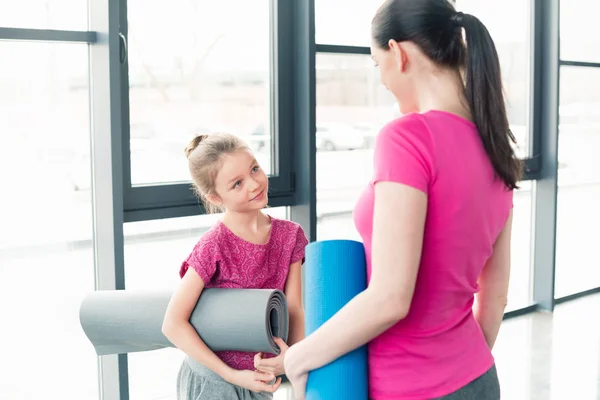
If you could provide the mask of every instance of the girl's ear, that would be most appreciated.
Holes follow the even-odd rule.
[[[206,197],[209,202],[213,205],[217,207],[221,207],[222,205],[222,201],[220,197],[216,194],[211,194]]]

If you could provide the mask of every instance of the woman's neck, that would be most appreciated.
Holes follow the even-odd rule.
[[[416,102],[419,112],[422,113],[433,110],[437,110],[449,112],[460,116],[468,120],[473,120],[464,94],[464,88],[460,74],[456,71],[450,70],[438,70],[436,71],[423,74],[417,81],[415,93],[418,93]]]

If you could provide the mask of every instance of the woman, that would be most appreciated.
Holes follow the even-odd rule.
[[[366,248],[369,288],[357,296],[312,335],[287,350],[284,368],[298,398],[303,398],[308,373],[367,343],[369,352],[369,390],[371,399],[500,399],[500,388],[491,351],[496,339],[507,300],[510,263],[510,241],[513,190],[520,178],[521,166],[511,145],[515,140],[509,128],[502,90],[499,62],[493,41],[484,25],[474,16],[457,12],[447,0],[386,0],[372,20],[372,57],[379,67],[382,82],[396,97],[403,117],[390,122],[379,133],[375,147],[373,178],[356,204],[354,222]]]

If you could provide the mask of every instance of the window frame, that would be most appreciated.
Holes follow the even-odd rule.
[[[562,58],[559,53],[558,59],[557,74],[557,85],[556,116],[555,116],[557,128],[560,123],[560,115],[559,111],[560,97],[560,93],[558,89],[560,86],[560,73],[563,67],[572,67],[590,69],[600,69],[600,62],[594,62]],[[552,297],[555,305],[561,304],[587,296],[600,293],[600,287],[593,287],[589,289],[560,297],[556,297],[555,292],[555,272],[556,264],[554,259],[553,266],[552,282],[553,286]],[[555,182],[554,212],[555,218],[554,224],[555,230],[558,218],[558,206],[557,202],[558,186],[558,175]],[[560,8],[553,17],[553,20],[556,25],[557,32],[560,26]],[[558,146],[559,130],[557,129],[556,134],[556,159],[558,159],[559,144]],[[553,255],[556,253],[556,236],[554,239]],[[556,48],[556,52],[560,53],[560,49]],[[559,8],[559,4],[555,7]]]
[[[290,49],[285,46],[285,40],[280,40],[289,32],[281,0],[268,0],[270,16],[270,71],[269,75],[270,97],[271,167],[273,173],[269,177],[270,206],[289,206],[293,204],[294,196],[294,176],[293,163],[287,162],[293,158],[293,129],[292,125],[294,100],[285,94],[291,92],[291,77],[293,61],[290,55]],[[124,216],[125,222],[129,222],[205,214],[206,210],[193,192],[191,181],[170,182],[133,185],[131,175],[130,127],[129,66],[126,55],[128,35],[127,12],[127,0],[120,0],[120,41],[122,60],[120,67],[121,82],[120,93],[122,101],[121,117],[122,121],[122,136]]]

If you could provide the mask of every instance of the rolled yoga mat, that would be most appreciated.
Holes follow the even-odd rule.
[[[287,341],[289,321],[287,304],[285,296],[280,290],[256,289],[228,289],[210,288],[204,289],[190,317],[191,324],[209,348],[214,351],[233,350],[279,354],[280,350],[273,339],[274,335]],[[98,355],[119,354],[154,350],[174,346],[161,332],[163,320],[172,292],[160,291],[142,291],[113,290],[93,292],[85,298],[80,307],[80,322],[84,331]]]
[[[334,240],[310,243],[306,248],[305,275],[305,331],[307,335],[311,334],[343,307],[353,298],[367,287],[365,250],[362,243],[346,240]],[[368,396],[368,378],[367,349],[365,345],[341,357],[329,364],[309,373],[306,395],[306,400],[366,400]],[[362,323],[357,320],[356,324]]]

